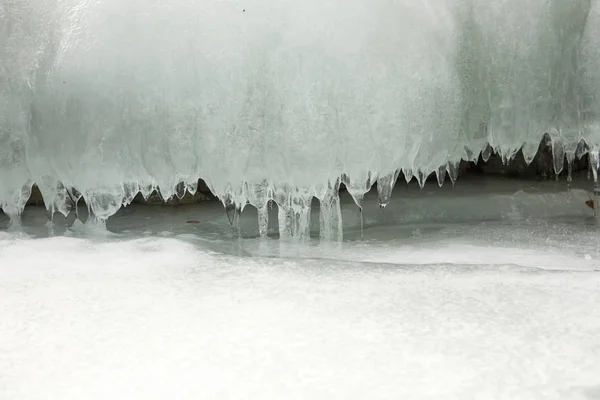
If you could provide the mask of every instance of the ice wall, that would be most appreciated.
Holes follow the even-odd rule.
[[[362,195],[377,181],[382,205],[386,205],[399,170],[422,183],[433,172],[442,184],[447,171],[455,181],[459,160],[475,160],[483,150],[485,159],[493,148],[509,161],[521,147],[528,162],[532,160],[544,133],[551,137],[559,173],[564,161],[590,152],[597,173],[600,140],[600,2],[596,0],[244,0],[3,0],[0,4],[0,206],[17,221],[34,182],[40,187],[48,209],[67,213],[82,196],[98,220],[105,220],[140,191],[147,196],[158,186],[165,197],[196,191],[195,183],[200,176],[227,207],[239,213],[247,203],[257,207],[262,234],[266,234],[266,206],[271,199],[278,203],[281,236],[307,236],[311,197],[321,200],[321,234],[328,238],[341,238],[338,187],[343,181],[360,206]]]

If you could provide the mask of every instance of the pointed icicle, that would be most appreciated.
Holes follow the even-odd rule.
[[[446,166],[441,166],[435,171],[437,179],[438,184],[440,188],[441,188],[445,180],[446,174]]]
[[[235,207],[235,212],[234,219],[237,231],[238,237],[239,238],[241,239],[242,237],[241,224],[241,213],[242,211],[240,207]]]
[[[454,186],[457,180],[459,171],[460,161],[452,162],[450,162],[452,161],[448,162],[446,168],[453,186]]]
[[[481,156],[483,161],[487,163],[490,158],[492,153],[492,148],[488,143],[483,151],[482,150]]]
[[[553,164],[555,173],[558,176],[562,171],[564,167],[564,163],[565,153],[564,145],[562,141],[559,137],[555,137],[552,141]]]
[[[273,197],[278,206],[278,220],[280,240],[287,240],[293,237],[294,212],[291,201],[292,189],[286,185],[273,188]]]
[[[69,188],[71,189],[66,189],[67,193],[70,198],[74,208],[75,214],[77,220],[81,221],[80,217],[79,219],[78,204],[79,200],[83,197],[82,193],[80,192],[75,188]]]
[[[411,169],[403,169],[404,174],[406,182],[409,184],[413,177],[413,170]]]
[[[310,221],[312,197],[307,191],[300,190],[296,190],[291,200],[291,205],[293,212],[292,236],[301,240],[305,240],[310,239]]]
[[[132,203],[135,197],[139,191],[139,185],[135,183],[127,183],[123,185],[124,192],[124,196],[123,205],[126,206]]]
[[[339,195],[339,190],[340,180],[338,179],[332,183],[330,182],[324,195],[320,200],[320,236],[322,240],[329,241],[342,241],[343,237],[342,226],[342,219]]]
[[[21,226],[21,216],[28,200],[31,194],[32,183],[28,181],[19,188],[17,186],[12,193],[4,199],[0,199],[0,209],[10,218],[9,225],[9,230],[20,230]]]
[[[235,218],[235,204],[234,204],[230,195],[227,195],[227,196],[224,201],[224,205],[226,213],[229,223],[233,226]]]
[[[198,187],[198,182],[197,180],[195,181],[186,183],[186,190],[193,196],[197,193]]]
[[[416,178],[417,176],[417,182],[419,182],[419,186],[420,186],[422,190],[425,186],[425,182],[426,182],[429,175],[428,173],[420,169],[417,171]]]
[[[66,217],[70,212],[72,208],[72,204],[71,197],[67,189],[61,182],[49,177],[45,177],[45,179],[41,179],[38,184],[38,188],[43,198],[47,210],[53,212],[58,211]]]
[[[186,186],[184,182],[182,181],[177,184],[174,189],[175,193],[175,194],[180,201],[185,195],[186,193]]]
[[[145,201],[146,200],[147,201],[152,194],[156,188],[156,186],[154,185],[145,185],[140,188],[140,191]]]
[[[385,208],[389,204],[394,186],[399,174],[399,170],[398,170],[390,174],[384,176],[380,176],[377,181],[378,200],[380,208]]]
[[[582,138],[578,144],[575,153],[576,157],[579,159],[583,158],[587,153],[588,151],[587,144]]]
[[[465,159],[471,161],[476,162],[478,158],[472,150],[466,146],[464,146],[465,154]]]
[[[567,188],[568,194],[567,203],[570,204],[571,199],[571,195],[572,177],[573,161],[574,163],[575,154],[571,151],[570,151],[566,153],[568,171],[567,180]]]
[[[266,205],[258,209],[257,208],[258,219],[259,231],[259,235],[261,239],[266,239],[268,236],[268,206]]]
[[[264,180],[257,184],[246,184],[245,186],[246,196],[250,204],[257,208],[258,219],[259,233],[261,239],[266,239],[268,234],[268,212],[271,208],[272,204],[270,199],[271,195],[268,182]]]
[[[594,213],[596,218],[596,222],[600,224],[600,213],[598,209],[600,206],[600,184],[599,180],[600,170],[600,148],[594,148],[589,150],[589,163],[591,168],[594,181]]]
[[[524,159],[527,165],[529,166],[534,159],[536,154],[537,154],[539,147],[539,143],[531,142],[527,142],[523,144],[522,148],[521,148]]]
[[[284,240],[292,238],[292,225],[294,222],[294,216],[291,207],[287,206],[279,205],[278,203],[278,220],[279,228],[280,240]]]
[[[373,183],[371,172],[367,172],[366,179],[364,175],[361,179],[353,179],[344,173],[342,176],[342,181],[346,187],[347,191],[352,197],[357,205],[362,209],[363,204],[364,194],[368,192],[371,188],[374,182]]]
[[[368,172],[366,178],[358,179],[352,180],[348,175],[344,174],[342,176],[342,181],[345,185],[349,193],[359,208],[359,215],[361,227],[361,236],[362,238],[363,215],[363,206],[364,194],[370,190],[373,183],[372,178],[371,172]],[[341,216],[340,218],[340,225],[341,223]],[[338,204],[339,202],[339,196],[338,198]]]
[[[364,219],[362,210],[363,206],[364,195],[354,197],[354,196],[351,197],[355,200],[354,201],[358,207],[358,217],[360,220],[360,238],[362,239],[363,237]]]

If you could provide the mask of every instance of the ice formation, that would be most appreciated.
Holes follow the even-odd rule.
[[[147,197],[158,187],[165,198],[195,191],[200,177],[235,215],[249,203],[258,209],[261,236],[266,235],[268,201],[278,203],[281,237],[307,237],[312,197],[320,199],[322,238],[341,238],[341,217],[337,189],[344,183],[360,208],[362,195],[376,182],[383,208],[390,200],[391,190],[400,172],[422,184],[434,172],[441,186],[447,175],[455,182],[460,160],[488,159],[493,149],[508,162],[521,148],[527,162],[532,160],[545,133],[552,141],[556,172],[561,173],[565,157],[570,167],[575,157],[590,156],[594,180],[598,181],[600,135],[600,0],[330,0],[169,0],[5,0],[0,3],[0,207],[17,222],[34,182],[39,186],[49,211],[67,214],[82,197],[97,220],[105,220],[140,192]]]

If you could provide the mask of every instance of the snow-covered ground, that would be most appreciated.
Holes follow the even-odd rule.
[[[110,235],[76,223],[56,217],[53,236],[48,235],[43,208],[26,209],[22,231],[0,231],[0,399],[486,399],[600,399],[600,233],[585,202],[589,198],[583,182],[568,194],[563,183],[459,181],[457,188],[426,186],[424,190],[399,185],[388,208],[379,210],[374,193],[366,197],[364,240],[360,236],[358,208],[343,194],[344,243],[288,243],[273,239],[260,242],[253,210],[243,211],[241,241],[219,204],[176,207],[132,206],[109,220]],[[311,214],[318,228],[318,207]]]

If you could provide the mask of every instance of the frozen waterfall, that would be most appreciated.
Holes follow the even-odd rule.
[[[140,192],[146,196],[158,187],[165,198],[195,191],[198,178],[204,179],[213,193],[238,214],[248,203],[258,209],[260,227],[266,227],[268,201],[278,203],[281,236],[305,237],[313,196],[321,202],[321,236],[334,240],[342,235],[338,188],[343,182],[360,207],[363,194],[377,182],[382,206],[389,202],[391,190],[400,171],[422,183],[433,172],[442,184],[447,171],[454,182],[459,160],[473,160],[493,149],[508,161],[521,149],[530,163],[544,134],[551,138],[557,173],[576,157],[589,156],[596,181],[600,165],[600,0],[207,0],[5,0],[0,3],[0,207],[17,221],[34,183],[40,187],[47,209],[67,214],[82,197],[98,220],[105,220]]]

